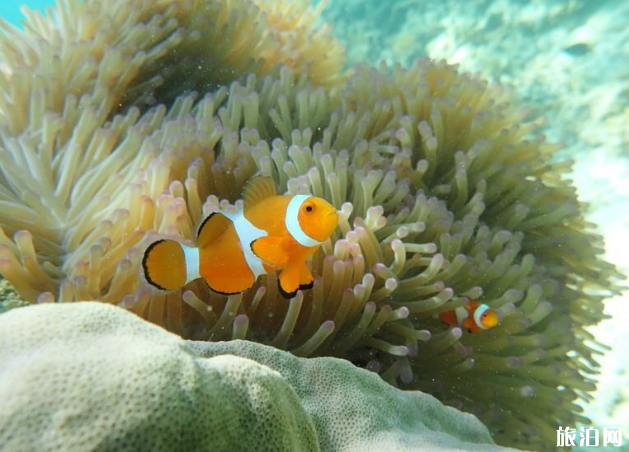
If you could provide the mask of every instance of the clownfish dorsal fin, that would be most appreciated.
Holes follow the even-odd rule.
[[[207,217],[205,219],[201,224],[198,231],[197,247],[202,248],[222,235],[232,223],[222,212],[213,212]]]
[[[268,176],[260,175],[255,175],[245,185],[243,189],[242,196],[244,203],[244,208],[245,212],[249,208],[256,205],[263,200],[277,195],[276,188],[272,178]]]
[[[254,254],[263,261],[276,266],[283,266],[288,261],[289,256],[284,247],[284,240],[282,237],[272,236],[265,236],[267,237],[262,237],[255,240],[251,243],[251,248]]]

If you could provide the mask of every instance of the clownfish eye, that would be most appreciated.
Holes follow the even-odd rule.
[[[484,319],[488,317],[486,316],[488,316],[486,312],[482,314],[481,317],[482,318]]]
[[[306,203],[304,206],[304,210],[306,213],[310,213],[314,211],[314,205],[311,203]]]

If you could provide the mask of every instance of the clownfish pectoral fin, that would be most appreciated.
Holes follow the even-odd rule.
[[[201,224],[198,231],[198,238],[197,242],[199,248],[203,248],[209,243],[215,240],[227,230],[232,223],[232,221],[226,217],[222,212],[214,212],[207,216]]]
[[[299,289],[304,290],[313,288],[314,283],[314,278],[310,271],[308,267],[304,264],[300,269]]]
[[[288,262],[289,256],[284,247],[284,238],[275,236],[266,236],[254,240],[251,244],[251,248],[254,254],[263,261],[276,266],[282,266]]]
[[[242,196],[244,203],[244,208],[245,212],[249,208],[270,197],[276,196],[276,188],[272,178],[264,175],[258,175],[253,177],[248,181],[243,189]]]
[[[290,267],[283,269],[279,275],[278,280],[278,287],[281,294],[284,298],[289,299],[294,298],[300,288],[300,268],[297,266],[290,266]]]
[[[169,291],[175,290],[184,286],[187,281],[187,277],[186,256],[181,244],[173,240],[160,240],[151,244],[146,250],[142,261],[142,265],[147,282],[159,289]]]

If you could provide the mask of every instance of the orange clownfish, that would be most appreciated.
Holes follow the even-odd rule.
[[[221,211],[212,213],[204,220],[199,228],[196,247],[190,247],[173,240],[160,240],[153,243],[146,250],[142,261],[146,281],[159,289],[169,291],[178,289],[199,278],[203,278],[213,291],[224,294],[235,294],[249,289],[260,275],[276,270],[280,271],[278,281],[280,291],[285,298],[293,298],[299,289],[311,289],[314,280],[306,262],[332,233],[338,222],[338,214],[335,208],[323,199],[309,195],[277,195],[273,181],[268,177],[256,176],[247,183],[243,191],[244,208],[236,212]]]
[[[499,320],[496,311],[481,303],[471,298],[467,304],[450,311],[440,313],[439,317],[442,321],[451,326],[459,326],[465,328],[471,333],[489,329],[497,325]]]

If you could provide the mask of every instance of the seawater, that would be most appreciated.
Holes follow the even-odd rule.
[[[5,1],[0,2],[0,15],[4,20],[17,25],[23,18],[20,8],[24,5],[28,6],[31,9],[42,9],[55,5],[55,0],[32,0],[24,2],[4,0]]]

